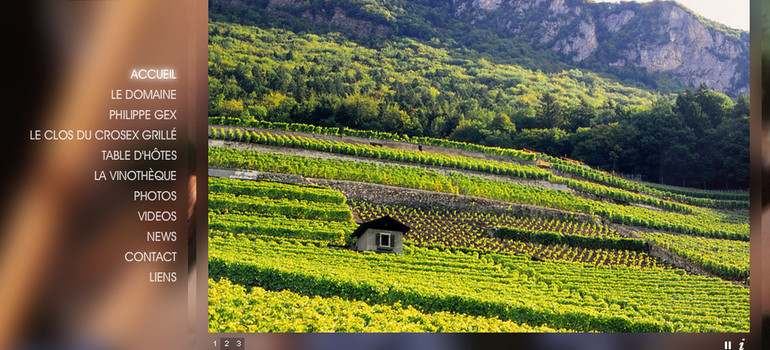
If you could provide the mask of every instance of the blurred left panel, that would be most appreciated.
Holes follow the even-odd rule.
[[[187,290],[196,262],[187,249],[195,244],[196,172],[195,151],[196,120],[204,120],[207,101],[206,78],[206,2],[187,0],[152,1],[122,0],[50,0],[18,2],[4,11],[3,117],[0,187],[0,349],[192,349],[190,330],[194,322],[194,290]]]

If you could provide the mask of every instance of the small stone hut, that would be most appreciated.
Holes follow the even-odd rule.
[[[351,248],[358,251],[370,251],[401,254],[403,253],[403,235],[411,229],[409,227],[387,215],[385,216],[362,224],[353,232],[352,237],[357,239]]]

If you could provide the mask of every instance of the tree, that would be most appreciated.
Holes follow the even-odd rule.
[[[563,118],[561,114],[561,106],[554,96],[550,92],[546,92],[540,97],[539,106],[536,117],[537,116],[541,123],[540,127],[544,128],[544,129],[563,126]]]
[[[629,172],[633,170],[640,157],[636,144],[639,132],[631,125],[626,125],[616,122],[614,123],[601,125],[590,128],[580,128],[571,138],[573,149],[571,157],[610,171]]]
[[[741,95],[736,99],[732,113],[732,118],[739,118],[750,115],[750,100],[749,95]]]
[[[704,84],[695,93],[694,99],[698,104],[705,115],[708,128],[714,128],[731,113],[734,105],[733,101],[726,95],[716,91],[707,89]]]
[[[382,130],[379,115],[382,101],[373,99],[369,97],[357,94],[347,96],[340,101],[340,105],[337,114],[337,121],[344,125],[348,125],[356,128]]]
[[[567,133],[563,130],[556,128],[550,129],[531,129],[523,130],[515,134],[514,141],[514,147],[531,149],[554,156],[561,156],[567,154],[569,147]]]
[[[464,142],[481,144],[485,139],[484,135],[481,131],[481,126],[477,123],[473,123],[466,120],[462,120],[457,128],[449,135],[449,139],[451,140]]]
[[[514,123],[513,124],[507,114],[503,113],[497,113],[488,127],[492,130],[498,131],[503,134],[508,135],[516,131],[516,127]]]
[[[729,188],[745,189],[749,187],[749,116],[743,116],[745,117],[726,119],[717,127],[716,138],[719,141],[716,148],[720,151],[716,156],[720,162],[720,187]]]
[[[702,130],[705,128],[710,127],[710,120],[704,117],[704,114],[701,105],[696,100],[695,94],[690,89],[677,96],[676,101],[677,111],[679,115],[681,115],[684,121],[687,126],[696,130]]]
[[[682,128],[681,116],[677,115],[673,110],[674,106],[672,101],[667,99],[659,99],[652,104],[650,109],[637,113],[630,121],[638,132],[637,143],[637,151],[639,156],[639,160],[631,170],[624,170],[624,172],[637,174],[641,174],[646,181],[660,181],[662,168],[660,163],[662,155],[662,147],[665,130],[673,128]]]
[[[597,115],[597,112],[595,108],[589,104],[586,100],[581,98],[580,103],[570,107],[568,113],[567,113],[570,117],[566,124],[566,130],[571,132],[575,132],[578,128],[591,126],[590,125],[591,120],[595,119]]]

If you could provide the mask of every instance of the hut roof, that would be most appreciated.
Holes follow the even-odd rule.
[[[370,221],[363,223],[353,232],[352,237],[359,237],[368,229],[377,229],[393,231],[397,231],[405,233],[409,231],[411,227],[409,227],[387,215],[386,216]]]

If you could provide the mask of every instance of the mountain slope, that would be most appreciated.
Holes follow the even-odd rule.
[[[425,41],[436,38],[444,42],[449,38],[460,46],[473,49],[500,63],[519,64],[529,68],[552,72],[573,68],[581,68],[612,75],[629,84],[633,82],[664,92],[679,92],[685,87],[697,87],[703,84],[712,89],[734,96],[749,93],[749,34],[705,19],[676,3],[664,1],[641,4],[630,2],[618,4],[595,3],[585,0],[414,0],[326,0],[213,0],[212,11],[218,21],[229,13],[236,22],[253,25],[266,23],[288,25],[295,31],[299,29],[315,31],[319,28],[342,29],[368,40],[379,37],[410,37]],[[240,8],[238,15],[232,16],[233,8]],[[293,22],[282,15],[293,17]]]
[[[618,4],[599,4],[575,0],[542,0],[534,1],[512,0],[454,0],[455,15],[480,26],[514,34],[531,43],[560,53],[563,57],[590,67],[608,65],[620,68],[643,68],[649,72],[664,73],[687,86],[694,87],[703,84],[712,89],[734,95],[749,93],[749,33],[730,29],[704,19],[674,2],[665,1],[642,4],[630,2]]]

